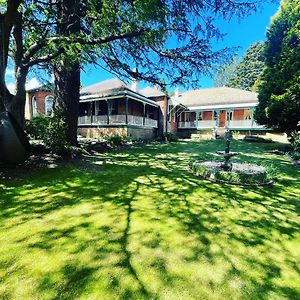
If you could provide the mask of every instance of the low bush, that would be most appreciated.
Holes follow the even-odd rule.
[[[293,140],[291,144],[292,149],[291,151],[291,155],[293,159],[298,160],[300,159],[300,133],[298,133],[294,135]]]
[[[104,139],[106,140],[107,144],[113,147],[118,147],[124,145],[128,142],[128,137],[126,136],[121,135],[117,134],[113,134],[111,135],[105,136]]]
[[[175,134],[171,132],[165,132],[163,135],[163,139],[168,142],[177,142],[178,140],[178,136]]]
[[[71,151],[71,146],[66,140],[66,135],[67,125],[65,121],[62,116],[61,112],[57,109],[54,113],[53,117],[50,118],[49,124],[47,128],[46,129],[45,134],[43,140],[45,144],[46,147],[53,153],[64,155],[69,154]]]
[[[47,116],[41,115],[39,116],[34,117],[30,120],[26,120],[25,123],[25,131],[30,138],[35,139],[44,139],[46,132],[48,125],[49,127],[50,120],[51,118]]]
[[[238,131],[233,131],[232,134],[233,139],[238,140],[240,136],[240,132]]]

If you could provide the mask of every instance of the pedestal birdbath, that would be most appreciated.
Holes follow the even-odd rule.
[[[224,161],[214,160],[199,160],[191,162],[189,166],[192,172],[204,179],[208,179],[215,182],[221,183],[227,183],[241,185],[249,185],[253,186],[266,185],[270,185],[273,183],[273,179],[270,174],[264,167],[254,164],[230,162],[231,158],[239,154],[239,153],[230,151],[230,130],[225,133],[225,151],[217,151],[216,153],[224,158]]]
[[[226,142],[225,151],[217,151],[216,153],[219,155],[224,157],[224,161],[221,165],[221,167],[224,171],[228,171],[232,170],[232,162],[231,164],[230,159],[234,156],[238,155],[238,153],[236,152],[230,152],[230,139],[228,138],[227,137]]]

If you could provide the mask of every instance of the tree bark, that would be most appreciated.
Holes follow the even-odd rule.
[[[80,66],[79,61],[71,64],[65,59],[63,57],[59,64],[54,66],[54,73],[56,89],[56,105],[61,110],[67,124],[67,128],[66,137],[67,141],[73,145],[77,145],[77,130],[79,110],[80,86]],[[67,36],[71,34],[76,34],[80,33],[80,19],[79,12],[80,0],[61,0],[57,1],[58,15],[61,21],[57,28],[57,32],[58,34]]]
[[[80,65],[77,63],[72,66],[71,70],[66,71],[63,64],[55,68],[54,75],[55,79],[56,91],[56,104],[59,109],[61,109],[62,113],[67,125],[66,140],[72,145],[77,145],[77,132],[79,109],[80,80]]]
[[[24,123],[25,97],[25,83],[28,70],[25,69],[21,71],[22,77],[26,78],[20,81],[18,85],[17,92],[15,96],[11,94],[7,88],[5,80],[5,74],[7,66],[8,55],[10,38],[12,31],[15,35],[16,43],[16,47],[22,45],[22,24],[21,16],[18,11],[19,6],[23,2],[20,0],[11,0],[7,2],[7,10],[4,14],[0,14],[0,49],[1,53],[0,66],[0,111],[6,110],[11,112],[20,124],[22,127]],[[20,58],[22,55],[22,47],[15,50],[20,52]],[[18,36],[20,40],[16,39]],[[20,85],[23,84],[23,87]]]

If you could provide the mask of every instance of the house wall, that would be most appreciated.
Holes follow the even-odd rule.
[[[134,140],[152,140],[156,137],[157,129],[153,128],[140,128],[128,127],[127,129],[127,133],[129,137],[130,137]]]
[[[93,138],[100,138],[104,136],[110,135],[114,135],[127,136],[133,139],[134,140],[151,140],[155,138],[156,137],[157,129],[153,128],[129,127],[105,127],[101,128],[78,128],[78,134],[84,137]]]
[[[159,97],[150,97],[150,99],[154,101],[158,104],[159,104],[158,120],[158,134],[161,135],[165,132],[167,131],[167,120],[168,100],[167,96],[163,96]]]
[[[106,128],[78,128],[78,134],[84,137],[93,138],[100,138],[104,136],[110,135],[114,135],[127,136],[127,128],[113,127],[110,127]]]
[[[128,107],[128,114],[130,115],[139,116],[143,116],[144,110],[144,106],[142,102],[137,101],[130,99],[129,98]]]
[[[31,119],[32,117],[33,112],[32,103],[32,99],[35,95],[37,106],[37,113],[40,114],[45,114],[45,98],[48,96],[54,96],[54,93],[49,91],[37,91],[39,90],[35,91],[28,92],[27,101],[28,101],[27,108],[27,116],[25,116],[26,118]]]
[[[26,93],[25,109],[25,119],[27,120],[31,119],[32,114],[31,112],[31,108],[30,104],[29,97],[28,93]]]
[[[233,120],[243,120],[244,118],[244,109],[235,109],[233,112]]]
[[[213,112],[211,111],[204,111],[202,115],[203,120],[212,120],[213,118]]]

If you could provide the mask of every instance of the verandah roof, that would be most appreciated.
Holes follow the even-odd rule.
[[[255,107],[258,103],[258,94],[254,92],[247,91],[240,89],[225,87],[219,87],[215,88],[201,89],[195,90],[191,90],[184,92],[180,94],[176,101],[184,105],[192,110],[199,109],[209,109],[230,108],[234,107],[238,108],[247,107]]]

